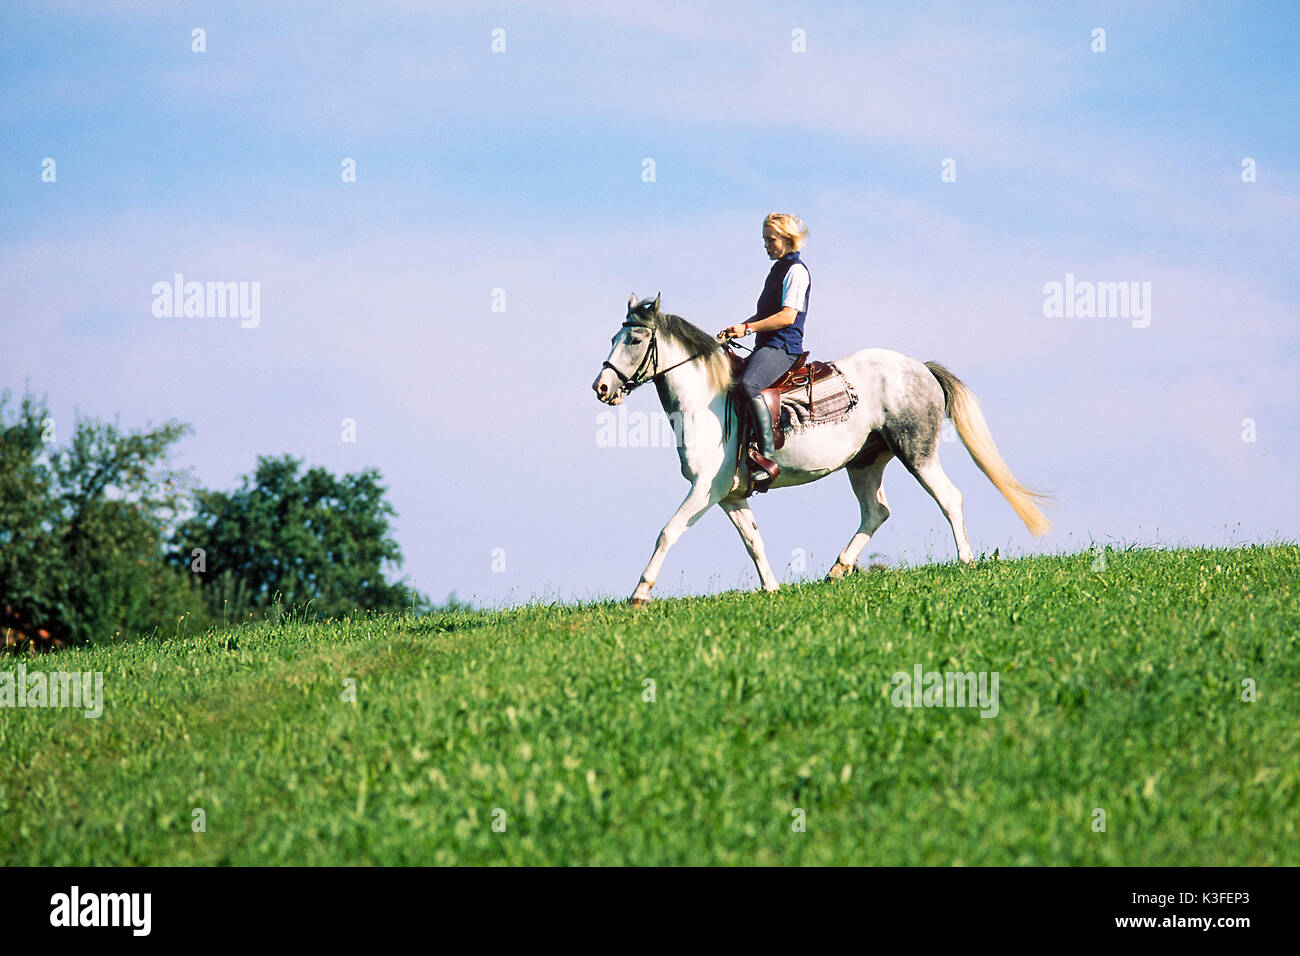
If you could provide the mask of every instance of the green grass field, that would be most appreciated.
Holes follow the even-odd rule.
[[[1101,571],[1090,554],[872,571],[837,582],[788,585],[779,594],[743,593],[659,601],[640,611],[615,603],[445,613],[412,620],[384,617],[311,625],[289,620],[22,660],[29,669],[103,671],[105,712],[98,720],[65,710],[0,709],[0,856],[7,864],[1227,864],[1300,864],[1300,547],[1283,544],[1227,550],[1108,550]],[[987,719],[971,708],[902,708],[891,705],[891,674],[923,670],[999,672],[999,714]],[[195,808],[205,811],[206,832],[192,831]],[[344,701],[345,679],[355,680],[356,703]],[[1249,677],[1257,700],[1241,699]]]

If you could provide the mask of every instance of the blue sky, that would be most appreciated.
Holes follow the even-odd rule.
[[[208,487],[229,487],[264,454],[291,453],[339,472],[373,465],[385,474],[411,581],[440,600],[450,591],[481,603],[630,594],[659,529],[685,493],[673,448],[598,448],[598,405],[589,390],[629,294],[663,294],[663,306],[712,331],[749,316],[768,267],[759,232],[767,211],[795,211],[808,222],[813,295],[805,344],[825,360],[873,345],[944,362],[977,391],[1003,454],[1023,481],[1057,494],[1053,535],[1033,540],[958,444],[943,446],[945,466],[963,493],[975,550],[1070,551],[1095,542],[1211,544],[1295,537],[1300,497],[1296,372],[1300,358],[1300,282],[1295,264],[1300,206],[1300,9],[1293,4],[759,4],[254,4],[57,1],[0,7],[0,387],[46,391],[61,429],[76,409],[136,426],[177,416],[197,428],[176,455]],[[756,500],[756,514],[778,572],[802,548],[811,574],[824,572],[856,527],[857,507],[843,475]],[[657,594],[754,585],[752,564],[722,512],[705,517],[671,552]],[[893,514],[867,548],[891,561],[951,560],[956,553],[941,512],[897,463],[884,476]],[[153,317],[151,285],[180,271],[189,279],[261,282],[262,322]],[[1123,319],[1045,318],[1042,287],[1070,273],[1083,280],[1151,282],[1152,324],[1139,330]],[[658,411],[651,389],[629,400],[629,412]],[[340,181],[343,158],[357,160],[357,182]],[[340,441],[345,417],[357,420],[357,442]],[[940,182],[943,159],[956,160],[957,182]],[[206,30],[206,53],[191,52],[193,28]],[[56,182],[41,182],[43,158],[56,159]],[[1243,158],[1256,160],[1257,181],[1241,182]],[[506,312],[490,310],[494,288],[506,289]],[[1106,52],[1091,52],[1095,27],[1106,29]],[[807,33],[806,53],[791,51],[794,28]],[[655,159],[656,181],[641,181],[643,158]],[[496,27],[506,30],[506,52],[489,48]],[[1242,419],[1255,420],[1256,441],[1242,442]]]

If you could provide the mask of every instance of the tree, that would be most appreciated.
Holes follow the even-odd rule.
[[[126,433],[117,425],[78,416],[70,445],[60,448],[54,443],[47,403],[27,392],[12,417],[9,411],[11,392],[0,394],[0,601],[5,618],[31,636],[45,630],[54,646],[150,630],[202,608],[189,583],[163,562],[169,527],[182,503],[189,476],[166,465],[169,447],[190,431],[190,426],[175,421]]]
[[[174,539],[173,563],[197,572],[214,617],[232,612],[237,616],[281,602],[286,607],[310,605],[319,616],[340,616],[358,608],[379,610],[428,609],[428,599],[401,582],[388,582],[384,567],[399,568],[403,560],[398,545],[390,535],[389,518],[397,514],[386,500],[379,471],[371,469],[337,478],[318,466],[300,474],[303,461],[287,456],[260,456],[255,472],[234,493],[200,490],[195,497],[195,514],[181,525]]]

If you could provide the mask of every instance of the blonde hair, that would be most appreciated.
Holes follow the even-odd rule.
[[[763,222],[764,227],[771,226],[774,232],[783,237],[789,242],[791,248],[796,251],[802,249],[809,232],[808,228],[797,215],[773,212],[767,215]]]

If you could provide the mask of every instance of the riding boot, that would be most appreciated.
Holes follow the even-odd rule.
[[[750,401],[758,432],[758,446],[757,452],[766,462],[763,467],[751,460],[751,469],[753,480],[760,482],[767,482],[776,478],[781,470],[772,459],[775,454],[775,442],[770,412],[766,401],[761,393]]]

